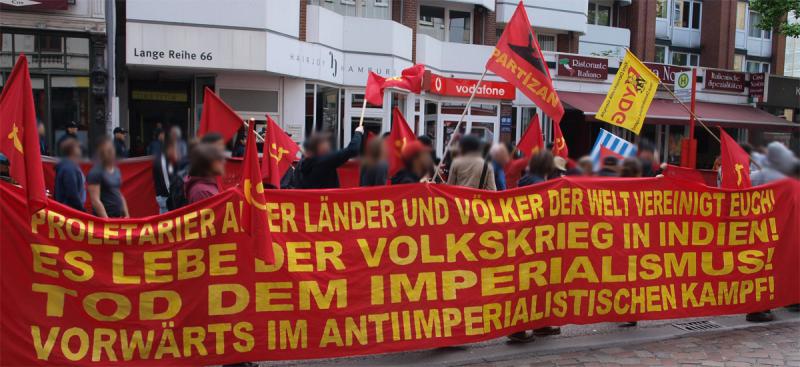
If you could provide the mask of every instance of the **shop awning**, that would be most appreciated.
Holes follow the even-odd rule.
[[[747,128],[770,127],[783,130],[787,129],[800,128],[800,125],[747,105],[739,105],[704,102],[697,101],[696,106],[696,115],[709,125],[717,126]],[[651,104],[645,122],[653,124],[677,124],[684,125],[689,123],[689,113],[682,107],[670,99],[655,98]],[[581,111],[589,118],[596,121],[594,116],[605,98],[604,94],[572,92],[557,92],[562,102],[573,108]]]

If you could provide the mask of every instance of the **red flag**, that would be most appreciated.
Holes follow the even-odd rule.
[[[568,153],[569,153],[567,145],[563,135],[560,128],[560,123],[553,123],[553,133],[554,141],[552,152],[555,156],[561,156],[562,158],[569,159]]]
[[[204,91],[204,97],[202,109],[200,125],[198,135],[201,137],[209,132],[216,132],[222,135],[226,142],[233,138],[243,124],[243,119],[210,89],[207,86]]]
[[[261,165],[264,176],[274,188],[280,188],[280,182],[282,177],[291,166],[293,162],[297,160],[298,146],[280,127],[270,116],[266,116],[267,122],[266,134],[264,140],[265,153],[262,160]]]
[[[256,246],[255,255],[260,259],[264,260],[268,264],[274,263],[274,254],[272,250],[272,240],[267,223],[266,202],[264,192],[264,187],[262,181],[262,173],[259,164],[259,160],[254,131],[254,124],[249,125],[247,138],[241,180],[242,180],[241,187],[247,203],[242,212],[242,222],[253,239]]]
[[[32,91],[27,59],[21,54],[9,76],[0,97],[0,150],[8,159],[10,163],[10,176],[26,190],[28,210],[31,215],[45,207],[47,202],[41,156],[39,148],[39,137],[37,129],[36,114]]]
[[[400,171],[404,165],[401,155],[403,147],[408,143],[416,140],[416,137],[403,116],[399,109],[396,106],[393,110],[393,122],[390,134],[386,138],[384,142],[388,155],[387,159],[389,164],[388,173],[388,177],[390,178]]]
[[[421,92],[423,76],[425,71],[424,65],[417,64],[402,71],[401,76],[388,78],[384,78],[372,72],[369,72],[365,93],[365,97],[370,104],[377,106],[382,106],[383,100],[383,93],[385,88],[392,87],[405,89],[417,94]]]
[[[504,168],[507,189],[517,188],[518,182],[524,174],[527,168],[529,163],[530,157],[525,157],[513,160],[506,164]]]
[[[537,38],[532,29],[522,2],[520,2],[505,29],[486,65],[487,69],[508,81],[521,91],[558,124],[564,114],[564,109],[553,86],[548,67],[539,47]]]
[[[517,145],[518,150],[527,157],[531,156],[540,149],[544,148],[543,137],[538,116],[538,114],[534,114],[529,123],[528,127],[520,139]]]
[[[721,187],[725,188],[738,189],[747,188],[751,187],[750,170],[750,157],[738,144],[735,140],[726,133],[724,129],[720,128],[721,146],[721,150],[720,154],[721,158]]]

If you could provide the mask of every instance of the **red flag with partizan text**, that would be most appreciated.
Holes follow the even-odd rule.
[[[738,189],[747,188],[751,187],[750,170],[750,157],[739,145],[733,138],[726,133],[724,129],[720,128],[721,152],[720,151],[721,163],[721,187],[725,188]]]
[[[529,123],[528,127],[520,139],[517,145],[517,149],[526,157],[530,157],[540,149],[544,148],[543,136],[542,133],[538,114],[534,114]]]
[[[27,198],[27,205],[29,213],[33,214],[45,207],[47,203],[44,175],[39,147],[39,137],[37,129],[36,114],[32,91],[27,59],[24,55],[20,55],[6,82],[0,97],[0,150],[7,158],[10,163],[9,171],[10,177],[25,189]]]
[[[560,127],[560,123],[553,123],[553,144],[552,153],[556,156],[560,156],[565,159],[569,159],[568,152],[569,154],[568,148]]]
[[[543,110],[556,123],[560,122],[564,114],[564,109],[554,88],[552,82],[547,64],[542,54],[535,34],[532,29],[523,4],[521,0],[516,9],[486,64],[486,68],[511,83]]]
[[[243,125],[243,120],[238,114],[210,89],[206,86],[204,93],[200,125],[197,135],[201,137],[207,133],[214,132],[221,134],[226,142],[231,140]]]
[[[270,116],[266,116],[267,122],[266,133],[264,137],[264,153],[262,159],[261,165],[264,177],[273,188],[280,188],[280,182],[282,177],[291,166],[293,162],[297,160],[297,154],[299,151],[299,147],[288,135]]]
[[[408,143],[416,140],[416,137],[403,116],[399,109],[396,106],[393,110],[393,121],[390,134],[386,138],[384,142],[388,155],[387,160],[389,164],[387,177],[390,178],[403,168],[404,164],[401,154],[403,147]]]
[[[382,106],[383,100],[383,93],[385,88],[393,87],[405,89],[417,94],[421,93],[423,76],[425,71],[425,66],[421,64],[417,64],[403,70],[400,76],[385,78],[378,75],[373,72],[369,72],[365,93],[365,97],[370,104],[377,106]]]
[[[254,124],[249,124],[246,143],[241,182],[241,186],[246,202],[242,211],[242,222],[247,231],[254,240],[256,247],[255,255],[268,264],[274,264],[274,256],[271,236],[267,222],[266,202],[262,180],[262,174],[260,166],[254,130]]]

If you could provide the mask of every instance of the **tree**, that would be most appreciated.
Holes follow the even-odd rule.
[[[792,13],[800,15],[800,0],[750,0],[750,9],[757,12],[761,15],[761,19],[756,26],[763,30],[775,30],[779,33],[783,34],[788,37],[796,37],[800,36],[800,23],[792,22],[788,19],[788,14]]]

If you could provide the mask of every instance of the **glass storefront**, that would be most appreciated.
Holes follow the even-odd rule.
[[[47,155],[58,155],[54,143],[64,134],[66,123],[75,122],[79,127],[78,137],[84,147],[89,148],[89,127],[92,116],[90,108],[91,99],[90,94],[91,81],[90,76],[90,65],[91,43],[89,37],[76,34],[65,34],[53,32],[37,32],[30,30],[3,30],[0,34],[0,76],[4,84],[18,56],[23,52],[28,59],[37,121],[44,124],[46,132]]]

